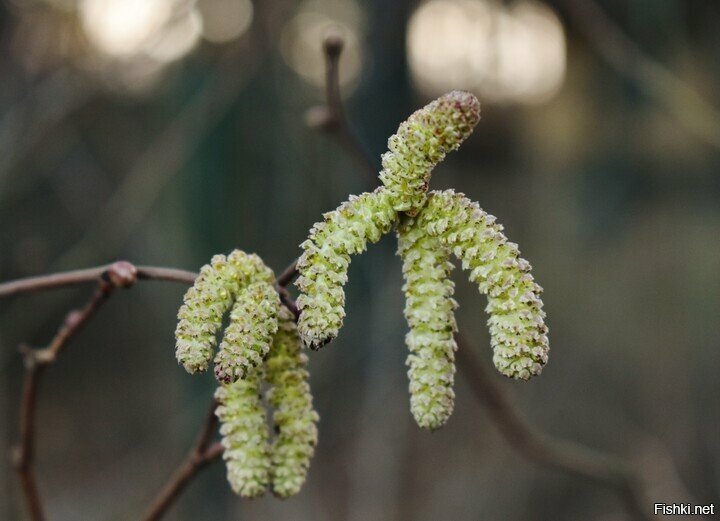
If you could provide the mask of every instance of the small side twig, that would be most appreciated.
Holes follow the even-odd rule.
[[[220,457],[224,449],[220,442],[212,442],[214,433],[217,426],[217,418],[214,413],[218,403],[213,399],[205,421],[196,441],[188,455],[153,501],[143,517],[143,521],[157,521],[161,518],[180,495],[188,484],[195,476],[201,470],[214,460]]]
[[[366,179],[374,185],[377,181],[377,170],[367,154],[352,131],[346,117],[340,89],[339,70],[339,63],[345,42],[338,34],[330,33],[325,37],[323,45],[326,67],[326,73],[325,92],[326,102],[325,106],[314,107],[306,114],[306,121],[309,126],[320,129],[336,138],[345,151],[356,161]]]
[[[14,464],[20,478],[24,497],[31,519],[41,521],[45,519],[44,509],[39,491],[33,466],[36,435],[35,421],[36,417],[38,389],[42,373],[47,366],[53,364],[71,340],[94,315],[111,294],[115,288],[128,286],[134,283],[136,275],[135,267],[128,263],[119,262],[112,265],[100,273],[97,287],[89,301],[82,309],[72,311],[68,314],[59,330],[47,347],[40,349],[32,349],[26,346],[21,347],[25,367],[25,371],[20,410],[20,443],[14,450]]]

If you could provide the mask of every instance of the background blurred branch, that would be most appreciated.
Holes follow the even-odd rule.
[[[638,472],[630,465],[617,457],[587,448],[576,443],[554,438],[537,430],[526,421],[508,398],[504,389],[489,375],[482,362],[475,356],[473,346],[460,333],[456,337],[458,348],[457,355],[459,370],[473,391],[476,399],[486,410],[507,442],[524,457],[537,463],[588,479],[617,493],[623,501],[629,513],[636,519],[651,519],[650,510],[651,504],[645,494],[645,488]]]
[[[603,60],[622,75],[632,79],[636,85],[667,112],[687,131],[698,139],[715,148],[720,150],[720,111],[707,102],[693,87],[662,64],[645,53],[603,10],[594,0],[556,0],[562,5],[574,28],[578,30]]]

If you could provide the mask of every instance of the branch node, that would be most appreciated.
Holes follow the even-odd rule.
[[[135,265],[127,261],[117,261],[110,265],[109,265],[102,278],[111,284],[114,288],[127,288],[132,286],[137,282],[138,276],[138,271]]]

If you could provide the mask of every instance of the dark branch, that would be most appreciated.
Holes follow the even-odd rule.
[[[81,285],[97,281],[102,275],[110,270],[115,266],[122,265],[125,261],[121,261],[109,265],[25,278],[0,284],[0,298],[7,297],[22,293],[71,286]],[[184,270],[160,267],[144,266],[134,267],[136,271],[136,278],[144,280],[159,280],[192,283],[198,274]]]
[[[222,454],[223,448],[219,441],[211,445],[217,424],[217,418],[214,413],[218,403],[213,400],[205,421],[194,445],[187,457],[153,501],[143,518],[144,521],[158,521],[179,497],[188,484],[197,473]]]
[[[124,287],[132,284],[134,269],[128,271],[128,263],[115,263],[96,277],[98,286],[87,304],[80,310],[71,311],[66,317],[58,332],[47,347],[40,349],[32,349],[26,346],[20,347],[25,365],[25,371],[19,421],[20,442],[14,451],[14,463],[22,484],[23,494],[32,521],[41,521],[45,519],[44,510],[33,467],[36,435],[35,419],[36,417],[38,389],[42,373],[45,367],[53,363],[66,347],[68,343],[94,315],[116,287]]]
[[[339,73],[339,63],[344,45],[344,41],[339,34],[331,33],[325,37],[323,44],[326,66],[326,105],[322,107],[315,107],[308,112],[306,119],[309,126],[320,129],[333,136],[347,153],[355,160],[367,181],[373,184],[377,183],[377,169],[352,131],[346,117],[341,95]]]

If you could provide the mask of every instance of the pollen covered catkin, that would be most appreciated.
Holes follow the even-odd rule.
[[[478,285],[479,290],[488,297],[487,311],[489,315],[488,322],[494,354],[493,360],[498,371],[509,377],[526,380],[540,373],[548,358],[549,346],[541,299],[542,289],[534,280],[530,272],[532,266],[520,254],[516,244],[508,241],[502,232],[503,227],[495,222],[495,217],[488,214],[462,194],[449,190],[441,192],[430,192],[427,204],[417,218],[416,224],[434,237],[461,261],[463,269],[470,271],[470,280]]]
[[[265,281],[271,283],[275,280],[272,272],[256,254],[247,254],[240,250],[235,250],[229,255],[215,255],[209,264],[202,267],[194,284],[185,294],[183,304],[178,313],[178,322],[175,333],[176,339],[176,357],[189,373],[204,372],[212,359],[214,350],[217,344],[217,334],[222,325],[223,316],[232,306],[239,293],[251,282]]]
[[[398,228],[398,253],[403,260],[404,290],[406,296],[405,315],[410,329],[406,336],[406,341],[410,354],[407,359],[412,414],[420,427],[434,430],[444,425],[452,413],[454,406],[455,351],[457,347],[454,337],[456,326],[454,314],[457,304],[453,298],[454,284],[450,278],[453,266],[449,261],[449,254],[436,238],[430,235],[422,227],[414,226],[413,219],[407,219]]]
[[[432,170],[449,152],[457,149],[460,145],[472,132],[480,117],[480,105],[476,97],[465,91],[452,91],[433,101],[410,116],[388,140],[388,152],[382,156],[383,169],[380,173],[380,179],[390,192],[393,206],[396,211],[415,215],[424,204]]]
[[[220,347],[214,361],[215,376],[221,383],[230,383],[245,377],[250,372],[261,366],[265,357],[269,351],[273,336],[278,328],[278,312],[280,308],[280,300],[274,287],[265,281],[252,283],[240,293],[231,311],[229,324],[225,331]]]
[[[345,315],[344,307],[345,299],[344,285],[347,280],[347,272],[350,262],[350,255],[363,252],[369,243],[378,242],[382,235],[388,232],[397,216],[389,201],[389,193],[381,187],[373,192],[353,196],[336,210],[324,214],[324,221],[315,224],[310,232],[309,238],[300,245],[304,251],[297,264],[300,275],[295,283],[302,293],[297,300],[297,307],[302,311],[298,324],[298,330],[303,341],[311,348],[318,349],[337,336]]]
[[[266,414],[260,399],[261,371],[255,371],[244,379],[230,384],[223,384],[216,391],[215,396],[218,402],[216,414],[221,424],[220,432],[224,449],[223,458],[226,463],[227,478],[234,492],[244,497],[252,498],[263,495],[269,483],[271,462]]]
[[[279,315],[279,328],[275,336],[270,353],[266,361],[265,370],[266,379],[270,386],[267,396],[270,404],[274,408],[273,421],[276,433],[276,437],[271,447],[271,481],[273,492],[280,497],[288,497],[298,493],[305,481],[310,463],[317,443],[317,424],[319,417],[313,407],[309,383],[309,374],[306,369],[307,357],[301,350],[301,345],[293,315],[286,307],[282,306]]]

